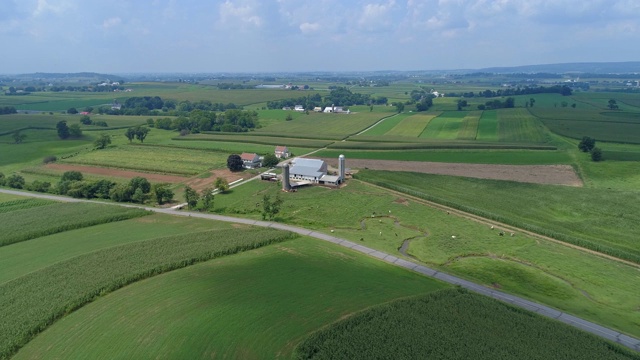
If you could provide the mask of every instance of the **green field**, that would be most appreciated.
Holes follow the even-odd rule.
[[[429,123],[420,135],[421,138],[436,139],[456,139],[462,126],[463,120],[467,113],[468,112],[456,111],[450,111],[448,112],[444,112],[433,119]]]
[[[97,166],[162,173],[182,175],[195,175],[213,168],[225,168],[228,154],[214,151],[198,150],[175,148],[169,149],[150,146],[140,146],[134,144],[116,147],[111,147],[101,150],[87,152],[59,161],[63,163]]]
[[[498,119],[496,110],[491,110],[489,111],[483,111],[481,116],[479,122],[476,139],[482,141],[496,141],[499,139],[498,132]]]
[[[195,134],[174,138],[175,141],[210,141],[218,143],[221,142],[237,142],[247,144],[269,145],[272,147],[279,146],[313,148],[324,147],[333,142],[332,140],[326,140],[290,137],[263,136],[261,135],[254,136],[250,135],[237,135],[225,134],[207,133],[205,134]]]
[[[463,140],[475,140],[477,137],[479,123],[482,112],[480,111],[471,111],[462,119],[462,123],[458,134],[456,139]]]
[[[401,122],[412,114],[406,113],[400,113],[402,114],[397,114],[387,118],[373,127],[368,130],[361,135],[357,135],[360,136],[364,135],[367,136],[381,136],[385,134],[391,130],[395,127]],[[355,137],[356,139],[359,137]]]
[[[382,118],[389,115],[388,113],[374,112],[360,112],[348,114],[335,114],[313,113],[313,112],[308,115],[301,116],[294,120],[290,121],[282,121],[257,130],[256,133],[263,133],[271,135],[278,135],[284,137],[303,137],[320,138],[338,140],[357,133],[372,125]]]
[[[420,294],[443,288],[442,284],[342,248],[310,239],[300,239],[203,263],[142,281],[103,297],[64,318],[32,341],[16,355],[15,359],[47,356],[56,358],[101,357],[107,352],[110,357],[149,358],[202,358],[206,357],[271,359],[276,358],[289,358],[296,344],[311,332],[359,310],[398,298]]]
[[[493,219],[618,257],[640,263],[640,245],[635,236],[640,230],[640,193],[629,191],[609,191],[605,189],[583,188],[549,185],[543,185],[423,174],[364,170],[357,174],[359,178],[396,189],[405,189],[425,198]]]
[[[556,164],[568,164],[572,161],[570,156],[566,152],[560,151],[505,150],[487,150],[483,151],[463,150],[415,150],[393,151],[337,150],[328,149],[315,152],[312,156],[319,157],[337,158],[341,153],[345,155],[347,159],[347,164],[349,159],[368,159],[410,161],[446,162],[457,163],[500,164],[529,165]]]
[[[418,358],[451,359],[610,359],[640,359],[640,355],[561,323],[549,321],[536,315],[488,298],[458,289],[449,289],[410,299],[400,300],[364,311],[317,332],[303,342],[296,350],[296,359],[414,359]]]
[[[503,109],[498,111],[498,132],[500,141],[511,142],[521,142],[534,143],[543,142],[549,138],[546,135],[546,131],[540,122],[525,109]]]
[[[146,215],[149,213],[139,209],[124,209],[114,206],[85,203],[52,203],[30,208],[18,209],[8,212],[0,213],[0,221],[4,230],[0,234],[0,246],[5,246],[10,244],[60,232],[105,223],[118,221]]]
[[[277,184],[264,182],[250,183],[233,189],[231,193],[216,197],[216,212],[259,219],[261,210],[254,205],[260,202],[264,194],[279,195],[285,201],[277,220],[332,234],[374,248],[402,257],[398,249],[409,239],[408,254],[425,264],[482,284],[520,295],[636,336],[640,335],[640,315],[637,311],[637,289],[640,285],[637,268],[571,248],[559,243],[516,233],[514,237],[500,237],[497,230],[491,230],[489,225],[479,223],[432,208],[400,194],[393,194],[353,179],[338,191],[325,188],[304,188],[294,193],[280,193]],[[452,187],[463,193],[478,197],[488,190],[467,182]],[[630,228],[624,227],[629,239],[633,238],[635,224],[630,217]],[[455,178],[442,177],[443,182],[456,184]],[[512,195],[514,188],[510,187],[506,189]],[[454,242],[451,238],[452,234],[458,237]],[[462,190],[457,187],[466,184]]]
[[[412,137],[415,138],[420,136],[423,131],[433,119],[437,117],[437,114],[415,114],[405,118],[394,127],[388,131],[385,135],[394,136]],[[370,135],[367,131],[367,135]]]

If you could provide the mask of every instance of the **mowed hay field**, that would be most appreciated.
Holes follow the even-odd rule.
[[[459,289],[447,289],[419,297],[401,300],[369,309],[334,324],[313,334],[296,349],[295,359],[412,359],[423,358],[446,359],[601,359],[640,359],[640,355],[634,352],[609,343],[593,335],[582,332],[565,324],[553,322],[536,315],[488,298]]]
[[[175,148],[166,148],[150,146],[125,145],[117,147],[111,147],[101,150],[82,153],[76,156],[64,159],[59,162],[63,163],[107,167],[180,175],[193,175],[201,173],[213,168],[225,168],[228,154],[215,151]]]
[[[415,137],[419,137],[423,131],[428,125],[438,114],[415,114],[405,118],[395,126],[384,134],[387,135],[392,136]]]
[[[445,285],[328,243],[307,239],[298,239],[199,264],[139,282],[108,295],[64,318],[32,341],[16,355],[15,360],[45,357],[60,358],[101,358],[107,354],[111,358],[247,358],[260,359],[289,358],[296,344],[311,332],[364,308],[402,297],[424,294],[444,287]]]
[[[551,241],[516,232],[514,236],[498,236],[499,230],[491,230],[490,225],[469,220],[426,205],[417,200],[351,179],[339,190],[324,188],[302,188],[294,193],[281,193],[277,184],[265,182],[253,182],[234,189],[232,193],[216,196],[216,212],[259,219],[261,210],[255,206],[265,194],[280,195],[284,201],[278,220],[338,236],[401,257],[400,249],[408,240],[407,253],[421,262],[471,280],[534,300],[636,336],[640,336],[640,314],[636,310],[638,305],[637,290],[640,286],[639,268],[610,260]]]

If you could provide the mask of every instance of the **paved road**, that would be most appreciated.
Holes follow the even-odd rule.
[[[278,223],[218,215],[184,211],[178,211],[170,209],[146,207],[128,204],[109,203],[44,194],[30,193],[12,190],[0,189],[2,193],[28,196],[68,202],[90,202],[129,207],[143,208],[150,211],[172,215],[193,217],[279,229],[289,231],[336,244],[379,259],[385,262],[452,284],[460,286],[469,290],[537,313],[545,317],[549,317],[617,343],[640,352],[640,340],[588,321],[572,315],[567,314],[553,308],[487,287],[429,268],[365,246],[340,238],[299,227]]]

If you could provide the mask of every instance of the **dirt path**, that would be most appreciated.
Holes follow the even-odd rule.
[[[44,168],[61,171],[78,171],[83,173],[90,174],[113,177],[117,177],[129,179],[140,176],[154,182],[181,183],[190,179],[186,177],[174,175],[159,174],[126,170],[100,167],[66,164],[52,163],[44,166]]]
[[[366,168],[375,170],[406,171],[435,174],[498,180],[505,180],[529,183],[563,185],[580,187],[584,184],[572,167],[568,165],[515,165],[481,164],[453,163],[384,160],[353,159],[347,158],[346,165],[350,168]],[[336,167],[338,160],[333,158],[321,158],[330,165]]]

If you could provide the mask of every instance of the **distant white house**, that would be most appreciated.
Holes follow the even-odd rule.
[[[309,181],[314,183],[318,183],[322,177],[327,174],[327,164],[322,160],[316,159],[296,158],[291,161],[292,165],[289,171],[289,178],[296,180],[304,180]]]
[[[294,111],[304,112],[305,110],[303,106],[301,105],[295,105],[294,107]]]
[[[114,110],[120,110],[122,106],[117,100],[113,100],[115,101],[111,104],[111,109]]]
[[[274,153],[277,158],[281,159],[288,158],[290,155],[290,153],[287,147],[285,146],[276,146]]]
[[[243,167],[250,169],[257,168],[261,167],[261,163],[260,158],[257,154],[253,153],[242,153],[241,158],[243,162]]]
[[[321,112],[323,111],[322,108],[323,107],[314,107],[313,111],[316,112]]]
[[[339,106],[327,106],[324,110],[323,112],[326,113],[335,113],[350,114],[350,110],[346,109],[346,111],[343,107]]]

